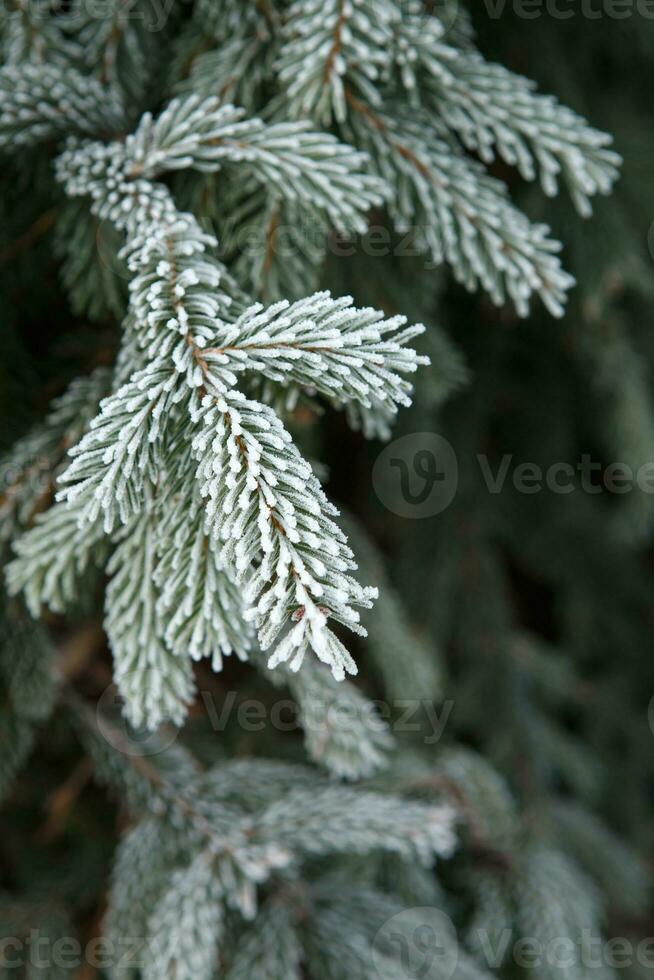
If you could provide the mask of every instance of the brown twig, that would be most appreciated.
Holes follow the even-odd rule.
[[[65,781],[50,795],[46,803],[47,815],[45,822],[37,834],[37,840],[43,844],[48,844],[62,834],[76,801],[92,777],[93,769],[91,760],[88,756],[81,759]]]

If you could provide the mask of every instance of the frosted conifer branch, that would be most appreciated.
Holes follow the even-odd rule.
[[[329,617],[364,635],[356,607],[369,607],[376,594],[375,589],[361,587],[349,573],[356,567],[344,536],[333,519],[337,511],[329,504],[309,465],[303,460],[273,410],[232,390],[215,398],[205,394],[196,417],[201,429],[193,444],[198,460],[198,478],[206,504],[207,525],[224,541],[223,557],[247,583],[246,593],[262,649],[268,649],[291,620],[292,624],[270,657],[269,666],[289,661],[292,669],[299,669],[309,647],[341,680],[346,673],[356,673],[355,663],[337,636],[326,626]],[[253,553],[261,557],[253,567]]]
[[[177,870],[173,873],[162,896],[152,910],[148,924],[148,956],[144,965],[143,980],[160,980],[164,977],[173,977],[177,980],[209,980],[213,976],[223,925],[223,889],[210,864],[201,854],[188,867]]]
[[[421,324],[400,331],[407,320],[400,316],[385,320],[379,310],[354,310],[350,296],[333,299],[324,291],[293,304],[283,301],[267,309],[259,305],[246,310],[234,324],[226,328],[220,347],[209,348],[202,352],[205,363],[218,367],[227,384],[236,385],[238,373],[247,370],[256,371],[274,381],[290,381],[310,387],[337,401],[358,401],[370,408],[371,397],[394,410],[400,405],[410,404],[410,385],[396,372],[411,373],[429,361],[404,345],[425,330]]]
[[[166,882],[182,860],[187,848],[187,841],[172,822],[152,817],[143,820],[126,835],[118,848],[114,865],[109,907],[103,930],[110,943],[120,944],[126,936],[134,936],[134,942],[124,951],[120,968],[116,963],[110,972],[110,980],[125,980],[132,977],[135,971],[150,954],[148,947],[148,928],[151,923],[152,910],[163,896]]]
[[[53,650],[43,627],[29,618],[19,602],[9,600],[0,592],[0,677],[3,693],[3,708],[0,718],[0,738],[4,747],[0,757],[0,798],[3,802],[17,772],[25,761],[34,743],[38,725],[48,718],[54,706],[56,690],[54,675],[52,668]]]
[[[155,728],[165,719],[181,724],[194,694],[194,686],[191,662],[187,655],[178,656],[165,646],[158,608],[159,593],[154,580],[157,564],[156,541],[156,522],[151,503],[119,535],[119,542],[107,565],[107,571],[112,576],[106,591],[105,627],[114,658],[114,675],[119,690],[125,700],[125,712],[133,725]]]
[[[404,85],[441,118],[446,125],[459,135],[467,148],[477,153],[488,164],[498,152],[509,165],[517,166],[524,179],[533,180],[539,171],[542,188],[548,196],[556,196],[560,177],[564,180],[580,213],[586,217],[591,213],[590,196],[609,193],[618,175],[621,156],[608,148],[613,138],[590,126],[585,119],[550,96],[538,94],[533,82],[485,59],[475,51],[458,49],[440,41],[433,17],[405,17],[398,28],[398,54]]]
[[[200,784],[193,785],[193,796],[177,799],[178,833],[186,846],[177,859],[177,866],[198,867],[203,860],[212,867],[227,906],[240,909],[249,919],[256,911],[256,886],[265,882],[276,868],[289,868],[308,858],[351,853],[360,854],[381,851],[431,866],[436,858],[448,858],[455,848],[454,812],[448,805],[419,803],[388,794],[384,795],[334,785],[299,766],[300,783],[303,771],[312,778],[306,788],[296,787],[289,792],[284,778],[276,787],[276,800],[255,805],[246,813],[232,802],[227,806],[222,798],[214,799],[204,794]],[[274,774],[279,765],[272,763],[270,789],[275,790]],[[266,763],[260,762],[264,776]]]
[[[272,681],[279,687],[286,685],[297,701],[298,721],[304,732],[306,750],[312,760],[337,777],[352,780],[370,777],[386,765],[388,752],[394,747],[394,740],[387,725],[378,714],[375,706],[350,681],[336,682],[329,670],[312,660],[304,663],[302,670],[294,672],[284,667],[272,674]]]
[[[10,594],[23,593],[27,606],[34,617],[38,616],[44,606],[55,612],[63,612],[78,598],[84,574],[93,562],[99,566],[106,556],[106,549],[103,545],[105,534],[101,517],[90,525],[80,526],[81,510],[67,503],[56,503],[44,513],[38,515],[34,526],[14,542],[15,557],[6,567],[6,577]]]
[[[556,194],[559,175],[566,181],[579,212],[589,215],[591,195],[608,192],[617,176],[620,156],[607,148],[612,140],[554,99],[536,94],[531,83],[483,60],[457,31],[447,39],[459,39],[460,48],[444,43],[445,30],[438,18],[427,13],[421,4],[370,3],[366,0],[332,0],[327,6],[314,0],[299,0],[288,9],[277,67],[284,91],[278,111],[299,118],[310,116],[325,126],[335,117],[348,141],[369,154],[374,169],[393,190],[392,216],[399,233],[413,232],[413,241],[437,262],[449,261],[458,279],[471,289],[481,284],[499,305],[508,294],[520,316],[526,315],[530,294],[537,292],[553,315],[561,315],[567,292],[574,280],[562,270],[556,254],[560,248],[543,225],[534,225],[509,203],[506,188],[462,152],[451,131],[488,163],[496,151],[532,180],[538,167],[546,194]]]
[[[98,218],[110,220],[121,232],[131,227],[135,230],[153,222],[165,223],[174,220],[178,213],[169,190],[162,184],[152,182],[128,173],[130,162],[123,143],[107,143],[84,141],[70,138],[66,148],[58,157],[55,164],[55,171],[67,194],[72,197],[91,197],[92,211]]]
[[[80,47],[78,59],[86,71],[123,94],[131,116],[143,107],[152,77],[158,70],[158,56],[170,27],[170,16],[162,17],[166,9],[154,7],[145,0],[108,0],[97,7],[80,0],[72,0],[68,13],[68,32],[73,34]]]
[[[188,655],[195,660],[209,656],[214,670],[221,671],[223,657],[236,653],[240,660],[246,659],[252,640],[252,629],[247,621],[243,597],[232,572],[221,557],[220,545],[216,538],[206,534],[202,500],[194,476],[194,463],[188,451],[181,451],[181,462],[167,485],[172,503],[163,508],[157,528],[157,548],[159,559],[155,575],[160,594],[158,609],[165,643],[172,652],[181,657]]]
[[[102,81],[54,66],[11,66],[2,77],[16,82],[3,110],[7,134],[21,142],[71,135],[56,163],[57,176],[69,196],[90,202],[91,214],[125,234],[130,297],[113,391],[71,454],[56,507],[27,534],[9,571],[12,588],[26,588],[33,609],[44,599],[61,607],[75,591],[76,576],[103,534],[114,538],[106,617],[131,715],[154,725],[168,713],[179,720],[192,691],[189,658],[246,656],[254,629],[272,667],[283,663],[296,672],[311,648],[339,680],[357,669],[332,624],[365,634],[358,618],[377,593],[355,580],[356,563],[332,507],[276,412],[263,404],[256,384],[278,385],[287,398],[323,396],[370,433],[386,433],[394,412],[410,398],[409,374],[426,361],[406,346],[422,329],[323,293],[267,307],[251,304],[214,253],[219,243],[157,178],[180,170],[195,171],[170,186],[207,190],[224,227],[255,228],[264,249],[258,268],[245,276],[242,259],[232,265],[247,285],[262,286],[272,269],[270,292],[306,296],[305,267],[317,277],[328,229],[365,232],[370,209],[387,201],[397,231],[409,232],[434,262],[448,261],[467,288],[483,285],[498,304],[508,295],[523,315],[534,292],[559,316],[572,280],[562,269],[547,227],[531,224],[509,201],[505,188],[462,152],[453,132],[486,161],[496,149],[527,174],[537,161],[551,193],[558,166],[573,185],[578,203],[611,185],[617,164],[604,139],[578,117],[516,82],[517,99],[506,102],[512,76],[482,61],[463,38],[461,48],[443,43],[439,20],[392,0],[301,0],[281,7],[267,0],[241,17],[233,0],[196,11],[208,15],[206,33],[222,46],[233,39],[235,64],[248,55],[252,41],[266,54],[265,63],[249,90],[248,112],[223,102],[228,88],[205,95],[202,89],[173,98],[158,115],[143,114],[132,133],[105,143],[81,138],[126,128],[114,84],[128,92],[117,59],[125,56],[136,91],[148,76],[146,51],[114,5],[96,30],[85,20],[81,34],[89,41],[88,65]],[[323,240],[304,260],[294,255],[285,277],[276,249],[280,223],[315,218]],[[70,540],[47,568],[45,535],[60,543],[68,530]],[[155,664],[162,676],[157,690],[143,691],[144,672]],[[148,568],[147,588],[129,581],[125,566]],[[343,772],[336,738],[324,750],[327,764]],[[355,766],[376,765],[378,745],[372,740]],[[217,75],[228,70],[231,54],[212,63]],[[347,142],[318,127],[337,122]],[[138,610],[138,630],[125,612],[133,603]]]
[[[470,290],[480,283],[499,306],[508,294],[520,315],[527,315],[529,297],[536,292],[553,315],[562,316],[567,291],[575,281],[562,269],[558,255],[561,245],[550,237],[547,226],[533,224],[510,203],[504,185],[488,176],[483,168],[460,153],[452,142],[424,116],[400,119],[372,112],[352,97],[350,123],[357,140],[368,149],[381,174],[396,190],[391,210],[399,231],[414,232],[415,240],[438,263],[446,260],[452,267],[457,279]]]
[[[0,71],[0,147],[15,145],[34,199],[9,206],[6,261],[34,239],[32,208],[56,215],[56,256],[76,314],[122,322],[113,369],[74,386],[0,464],[0,544],[16,548],[6,579],[36,615],[43,604],[60,613],[104,584],[105,624],[126,717],[136,726],[183,721],[195,696],[194,662],[252,658],[269,684],[291,690],[312,768],[245,758],[242,750],[269,753],[274,714],[259,739],[245,739],[234,725],[209,747],[207,719],[195,714],[189,736],[166,748],[168,728],[152,735],[151,756],[133,732],[83,703],[63,677],[73,658],[63,649],[59,720],[73,725],[98,775],[142,822],[132,826],[119,849],[105,934],[116,950],[126,936],[140,937],[125,959],[106,968],[108,980],[300,980],[401,980],[407,972],[393,941],[411,960],[424,907],[448,901],[430,866],[453,853],[456,813],[471,851],[456,870],[456,916],[491,939],[515,927],[547,944],[596,932],[605,896],[631,890],[635,910],[646,897],[647,873],[587,811],[544,799],[546,820],[528,826],[505,782],[480,754],[449,747],[429,752],[394,741],[360,688],[344,677],[357,671],[342,635],[369,633],[370,664],[389,699],[426,701],[443,693],[435,642],[450,634],[463,659],[498,625],[507,681],[566,714],[571,680],[550,652],[530,649],[517,665],[498,561],[474,543],[489,521],[461,522],[461,498],[442,521],[455,530],[435,583],[438,626],[430,637],[419,610],[404,612],[371,547],[352,541],[291,433],[330,405],[370,436],[388,436],[396,411],[410,402],[412,373],[428,361],[408,346],[423,330],[406,322],[433,320],[443,279],[430,266],[446,261],[468,288],[484,287],[498,304],[507,296],[524,315],[534,293],[558,316],[571,283],[548,229],[524,218],[485,166],[498,156],[553,195],[564,182],[584,214],[593,195],[611,189],[619,162],[606,137],[519,77],[486,62],[472,47],[469,21],[442,0],[442,24],[427,0],[195,0],[189,12],[164,4],[167,22],[153,39],[141,19],[149,0],[109,0],[95,13],[81,0],[52,12],[49,0],[11,0],[12,10],[0,12],[1,46],[11,66]],[[56,700],[47,634],[0,597],[0,675],[8,711],[0,721],[0,794]],[[595,797],[601,788],[577,740],[534,703],[524,780]],[[619,357],[623,376],[608,438],[637,454],[632,420],[648,412],[643,386]],[[462,378],[460,359],[442,342],[432,351],[436,369],[419,412],[427,419]],[[388,216],[403,246],[417,244],[427,262],[367,261],[377,224]],[[585,588],[572,588],[562,624],[583,647],[598,576]],[[478,439],[488,390],[455,420]],[[326,279],[370,297],[371,310],[318,290]],[[487,974],[460,950],[451,980],[488,980]],[[342,233],[361,233],[352,263],[327,255]],[[489,574],[491,614],[466,622]],[[54,796],[53,817],[77,790],[78,769]],[[415,908],[386,944],[380,927],[405,907]],[[377,618],[359,620],[377,593],[358,581],[380,584],[384,603]],[[522,348],[492,346],[492,363],[502,369]],[[456,604],[459,580],[473,592],[473,604]],[[16,263],[37,270],[46,248]],[[106,358],[104,321],[92,357]],[[32,484],[35,457],[46,471],[42,486]],[[554,980],[547,964],[538,964],[535,980]],[[411,569],[412,555],[399,556],[398,577]],[[476,695],[494,670],[471,680]],[[57,621],[54,632],[67,643],[68,624]],[[491,348],[470,337],[473,357]],[[55,161],[56,188],[48,176],[54,144]],[[538,849],[523,831],[541,833]]]
[[[177,91],[219,96],[224,103],[232,102],[256,111],[260,106],[266,83],[273,74],[273,62],[279,46],[280,19],[276,1],[244,5],[232,0],[201,0],[194,6],[194,22],[179,46],[183,70],[172,71],[173,87]],[[197,42],[198,30],[210,37],[213,44],[212,50],[198,49]]]
[[[175,428],[182,458],[187,444],[195,455],[202,514],[196,509],[196,558],[168,555],[156,573],[159,583],[174,581],[154,603],[142,601],[149,647],[145,661],[170,671],[182,646],[180,636],[193,637],[191,655],[200,658],[217,642],[213,663],[221,664],[220,652],[247,651],[247,638],[238,643],[234,627],[227,627],[226,604],[239,609],[230,574],[245,582],[243,617],[254,621],[263,650],[278,642],[269,659],[270,667],[285,662],[298,671],[309,648],[330,667],[337,680],[357,671],[353,659],[327,623],[330,618],[365,636],[357,608],[370,606],[376,590],[361,587],[353,577],[354,558],[332,517],[337,515],[274,412],[232,388],[235,377],[216,344],[243,337],[243,347],[268,337],[285,353],[281,365],[293,369],[283,345],[288,332],[302,344],[297,353],[307,356],[306,372],[290,371],[290,380],[301,380],[341,400],[354,397],[366,404],[367,389],[386,393],[390,405],[407,402],[408,386],[394,370],[413,370],[420,360],[403,346],[420,328],[404,329],[393,341],[381,339],[402,324],[400,318],[384,322],[378,312],[353,310],[349,298],[334,301],[325,292],[288,308],[287,303],[262,313],[259,307],[245,312],[234,328],[217,318],[221,308],[213,293],[220,280],[220,269],[204,252],[213,240],[201,232],[192,216],[178,215],[170,225],[149,225],[143,235],[130,239],[127,262],[135,275],[130,288],[132,321],[147,327],[137,341],[154,360],[100,405],[102,410],[72,454],[72,462],[62,477],[59,498],[74,507],[78,521],[95,528],[102,513],[106,532],[140,517],[166,469],[167,431]],[[119,578],[108,590],[107,620],[121,678],[134,667],[135,641],[122,636],[127,581]],[[152,545],[161,555],[162,527],[170,527],[176,509],[159,505],[152,514]],[[129,708],[153,725],[166,714],[149,700],[139,707],[138,700]],[[311,363],[315,342],[331,344],[315,367]],[[170,561],[187,570],[185,578],[166,579]],[[206,563],[205,547],[211,547],[215,560],[209,572]],[[137,673],[133,689],[122,683],[129,699],[142,680]],[[207,593],[207,582],[223,584],[215,595]],[[188,678],[182,686],[180,702],[188,698]],[[179,711],[165,694],[164,701],[179,719]],[[279,379],[277,367],[268,374]]]
[[[450,857],[454,847],[454,811],[447,805],[418,803],[392,795],[383,795],[334,785],[309,768],[259,760],[244,760],[216,767],[204,777],[190,769],[187,754],[179,749],[164,749],[150,760],[142,760],[126,740],[122,753],[115,754],[98,732],[98,721],[84,708],[79,717],[87,730],[94,757],[104,776],[120,786],[136,784],[130,795],[137,810],[145,810],[148,816],[126,837],[119,850],[106,934],[118,938],[125,926],[137,927],[142,949],[151,948],[156,957],[175,953],[170,937],[180,926],[180,920],[169,919],[169,930],[160,931],[161,917],[153,911],[168,908],[175,893],[182,907],[203,904],[219,926],[223,909],[236,909],[248,920],[256,915],[259,886],[267,883],[274,872],[286,870],[295,878],[306,860],[322,856],[384,852],[431,866],[436,858]],[[209,963],[197,949],[199,977],[211,977]],[[214,931],[196,938],[215,955]],[[194,901],[190,882],[197,883]],[[114,731],[111,740],[126,736]],[[181,924],[195,930],[190,920]],[[373,908],[366,906],[366,914],[372,916]]]
[[[365,854],[378,849],[430,865],[436,856],[450,857],[455,849],[456,840],[453,828],[455,813],[448,805],[427,805],[391,796],[369,793],[345,787],[328,786],[321,790],[291,792],[252,820],[251,833],[253,841],[273,840],[301,854],[315,856],[350,852]]]
[[[28,527],[38,512],[52,495],[56,478],[69,449],[76,444],[98,409],[99,402],[109,389],[110,377],[106,369],[98,369],[88,377],[75,380],[64,394],[53,400],[46,418],[13,446],[11,450],[0,458],[0,542],[9,542],[19,530]]]
[[[91,78],[83,75],[68,66],[23,64],[0,68],[0,148],[11,146],[28,146],[53,138],[71,134],[91,136],[104,132],[111,134],[119,132],[124,124],[124,111],[118,94]]]
[[[386,189],[380,179],[365,172],[366,156],[341,143],[333,136],[315,129],[307,122],[264,123],[261,119],[246,119],[244,111],[231,105],[224,105],[215,97],[203,97],[194,94],[172,100],[156,119],[145,113],[138,128],[126,141],[127,177],[153,179],[166,171],[190,168],[211,173],[227,163],[245,167],[267,188],[290,200],[298,200],[327,213],[336,227],[343,229],[365,230],[364,214],[369,208],[382,202]]]
[[[156,482],[159,465],[162,417],[164,423],[172,406],[181,396],[175,385],[177,378],[166,361],[161,358],[133,376],[132,380],[102,402],[100,414],[91,422],[90,430],[69,453],[73,460],[59,481],[66,486],[56,494],[58,499],[77,504],[80,522],[95,523],[100,513],[104,513],[104,526],[107,533],[112,531],[117,522],[125,524],[143,508],[144,492]]]
[[[69,195],[91,194],[96,202],[96,212],[123,227],[131,220],[136,229],[141,223],[131,208],[159,204],[149,218],[162,220],[172,207],[165,187],[151,183],[166,171],[190,168],[211,173],[226,165],[244,171],[271,192],[291,202],[298,202],[325,213],[337,229],[362,232],[366,229],[365,213],[374,205],[380,205],[389,190],[380,178],[367,172],[367,156],[304,122],[265,123],[259,119],[245,119],[243,110],[219,102],[217,98],[191,95],[172,100],[156,119],[145,113],[137,130],[122,144],[74,144],[57,159],[57,171]]]
[[[361,588],[348,573],[355,568],[351,553],[332,519],[333,512],[310,468],[300,456],[274,412],[231,388],[232,377],[223,378],[211,363],[207,337],[217,307],[190,266],[197,265],[205,244],[181,218],[173,228],[134,243],[130,261],[133,268],[142,267],[133,284],[133,302],[139,320],[180,338],[172,349],[175,366],[201,400],[190,416],[198,431],[191,443],[198,460],[198,478],[205,505],[205,526],[223,541],[222,559],[247,581],[246,600],[254,606],[252,613],[263,649],[269,648],[292,616],[295,622],[270,659],[270,666],[289,660],[298,669],[309,646],[341,679],[345,672],[356,672],[353,661],[338,638],[325,626],[328,616],[361,633],[355,606],[368,606],[375,592]],[[345,316],[354,318],[355,328],[363,321],[380,322],[378,313],[352,311],[347,300],[334,302],[328,294],[322,294],[292,307],[287,316],[307,325],[310,315],[319,322],[335,312],[346,336]],[[244,330],[247,338],[262,324],[247,311],[229,336],[235,338]],[[415,365],[415,355],[404,354],[400,346],[386,345],[390,368],[403,361]],[[387,373],[386,386],[393,393],[393,377]],[[222,325],[212,325],[220,334]]]
[[[285,19],[282,49],[276,65],[279,79],[284,86],[291,113],[297,118],[315,118],[323,125],[328,126],[333,117],[342,123],[347,115],[345,76],[358,95],[372,105],[380,105],[381,99],[378,87],[387,62],[387,50],[392,41],[392,28],[400,19],[399,6],[391,0],[298,0],[290,6]]]
[[[556,975],[561,975],[567,980],[572,980],[579,972],[578,961],[585,962],[591,948],[600,942],[603,912],[600,894],[589,879],[561,853],[542,845],[526,850],[519,864],[513,885],[513,898],[518,924],[524,935],[533,936],[536,941],[545,945],[554,941],[580,944],[579,955],[566,962],[565,968],[555,968],[545,960],[535,971],[538,980],[551,980]]]
[[[282,904],[271,901],[261,910],[254,923],[239,939],[229,964],[225,980],[275,980],[282,977],[286,980],[301,980],[303,953],[301,942],[293,921],[292,911]]]

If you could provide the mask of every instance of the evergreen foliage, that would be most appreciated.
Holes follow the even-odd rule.
[[[505,452],[546,465],[593,450],[637,468],[650,463],[654,415],[649,393],[651,272],[644,257],[642,215],[652,198],[623,139],[626,179],[614,188],[622,163],[610,136],[557,99],[583,103],[576,83],[586,81],[590,117],[642,139],[641,101],[630,91],[612,108],[593,101],[599,63],[622,80],[625,42],[600,28],[577,72],[555,70],[580,48],[581,25],[538,31],[506,14],[499,32],[474,22],[455,0],[201,0],[173,3],[12,0],[0,14],[0,150],[5,188],[0,231],[0,288],[7,302],[0,326],[12,423],[0,429],[0,681],[2,689],[0,788],[9,830],[0,848],[0,949],[27,949],[33,932],[47,944],[46,966],[21,960],[25,977],[131,980],[404,980],[417,962],[425,979],[592,980],[591,950],[611,935],[646,936],[650,893],[652,767],[647,712],[654,684],[649,655],[652,498],[647,492],[520,495],[512,485],[491,494],[478,459],[497,473]],[[436,431],[453,443],[460,471],[453,503],[439,516],[411,522],[383,510],[369,483],[381,440]],[[513,942],[573,944],[573,963],[517,963]],[[63,963],[57,939],[105,940],[104,962]],[[515,65],[514,38],[534,66],[558,97],[492,59]],[[566,267],[549,223],[565,228]],[[609,197],[582,231],[596,196]],[[616,980],[617,970],[602,960],[602,980]],[[652,50],[643,39],[634,74]],[[425,935],[439,954],[425,960]]]

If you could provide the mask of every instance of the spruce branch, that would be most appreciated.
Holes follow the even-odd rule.
[[[121,132],[125,122],[124,110],[119,95],[111,89],[65,65],[24,63],[0,68],[0,147],[5,150],[11,146],[31,146],[50,139],[68,135],[93,136],[104,133],[111,134]]]
[[[585,119],[550,96],[538,94],[533,82],[483,58],[478,52],[451,47],[435,35],[433,17],[404,18],[398,28],[398,46],[403,83],[428,108],[437,112],[444,123],[460,137],[466,148],[478,154],[484,162],[490,163],[498,152],[509,165],[516,166],[525,179],[534,180],[538,171],[544,192],[551,197],[556,195],[560,177],[566,182],[578,212],[587,217],[591,214],[590,196],[609,193],[618,175],[621,157],[609,148],[613,138],[590,126]]]
[[[227,384],[236,385],[239,372],[251,370],[278,382],[291,382],[312,388],[339,402],[355,400],[370,408],[371,398],[395,412],[398,405],[409,405],[410,386],[397,372],[412,373],[429,359],[419,357],[406,344],[425,330],[421,324],[399,331],[407,321],[400,316],[385,320],[379,311],[353,309],[351,296],[334,299],[324,291],[293,304],[283,301],[267,309],[260,305],[247,309],[233,325],[227,326],[220,347],[205,348],[202,356],[207,365],[215,365]]]
[[[437,264],[445,260],[452,266],[456,278],[470,291],[480,283],[499,306],[508,294],[520,316],[527,316],[529,296],[536,292],[554,317],[563,315],[566,294],[575,281],[562,269],[558,256],[561,246],[549,237],[549,228],[544,225],[534,225],[510,203],[504,185],[487,175],[484,168],[463,155],[448,136],[425,115],[412,111],[411,118],[400,112],[392,116],[373,111],[350,93],[349,100],[352,110],[349,121],[356,142],[368,150],[381,176],[396,189],[390,207],[399,231],[412,233],[416,242]]]
[[[291,909],[281,902],[271,899],[257,916],[254,924],[244,931],[239,937],[229,961],[226,980],[275,980],[281,976],[286,980],[301,980],[303,953],[302,945]]]
[[[399,5],[390,0],[299,0],[290,6],[286,15],[282,39],[282,47],[276,66],[279,79],[284,87],[290,113],[295,118],[315,118],[322,126],[328,126],[333,119],[343,123],[347,115],[345,80],[371,105],[380,105],[381,97],[378,88],[387,61],[386,50],[392,42],[392,28],[400,19]]]
[[[336,228],[346,230],[365,231],[365,214],[372,206],[381,204],[387,190],[380,178],[366,173],[367,157],[306,122],[266,123],[259,119],[247,119],[243,110],[220,102],[217,98],[191,94],[171,101],[156,119],[146,112],[134,133],[127,137],[124,150],[126,179],[132,181],[139,178],[153,180],[168,171],[191,168],[203,172],[210,173],[230,164],[253,175],[256,180],[288,200],[301,202],[326,213]]]
[[[223,557],[247,583],[246,591],[262,649],[267,650],[286,627],[290,626],[269,659],[270,668],[287,661],[298,671],[309,648],[342,680],[346,672],[356,674],[356,665],[342,643],[326,625],[329,617],[362,634],[356,607],[369,607],[376,590],[361,587],[349,573],[355,569],[352,554],[333,519],[337,511],[329,504],[309,465],[303,460],[277,416],[267,407],[231,390],[215,398],[205,395],[195,418],[201,429],[193,444],[198,460],[197,474],[205,500],[208,526],[224,541]],[[252,555],[261,556],[258,564],[252,566]]]
[[[157,530],[158,564],[154,575],[159,590],[158,611],[165,644],[176,656],[190,655],[195,661],[208,656],[215,671],[222,670],[223,658],[234,653],[243,661],[252,647],[252,629],[247,620],[243,596],[233,573],[222,558],[220,544],[216,537],[206,533],[204,506],[194,474],[195,465],[189,448],[180,452],[166,489],[172,500],[172,505],[163,507]]]
[[[15,558],[6,565],[5,572],[9,594],[16,595],[21,592],[32,615],[37,618],[44,606],[55,612],[62,613],[73,604],[81,592],[85,574],[92,565],[99,566],[106,557],[105,534],[101,517],[90,525],[83,521],[84,515],[82,509],[67,503],[56,503],[43,513],[37,516],[34,526],[14,541]]]
[[[311,660],[304,663],[302,670],[295,672],[286,667],[275,672],[271,678],[278,688],[286,684],[297,702],[299,724],[304,730],[306,752],[315,763],[324,767],[336,777],[353,780],[370,777],[387,764],[388,753],[394,746],[394,740],[387,725],[379,715],[376,708],[355,685],[347,681],[337,682],[324,666]]]
[[[2,683],[2,710],[0,714],[0,739],[3,749],[0,759],[0,798],[4,798],[11,788],[14,778],[24,763],[34,743],[39,725],[48,719],[54,707],[56,687],[52,668],[53,650],[48,637],[41,625],[32,621],[18,602],[7,599],[6,595],[0,593],[0,625],[2,632],[2,643],[0,647],[0,679]]]
[[[91,422],[89,430],[69,452],[72,461],[60,478],[64,488],[58,492],[57,498],[75,505],[81,523],[95,524],[100,514],[104,515],[104,531],[109,534],[118,523],[125,524],[142,510],[147,489],[156,483],[161,439],[161,420],[181,396],[175,376],[165,358],[159,358],[133,376],[132,380],[101,402],[99,414]]]
[[[0,542],[7,543],[13,539],[18,531],[30,526],[34,518],[52,494],[57,476],[65,462],[68,450],[75,445],[96,413],[102,396],[108,391],[110,381],[109,372],[99,368],[89,376],[73,381],[65,393],[53,400],[46,418],[0,458]]]
[[[218,953],[223,923],[223,889],[209,862],[201,854],[187,867],[174,871],[167,884],[166,889],[152,910],[148,924],[148,956],[144,961],[143,980],[159,980],[163,977],[173,977],[177,980],[198,980],[212,977]]]
[[[114,674],[118,688],[125,700],[125,713],[135,727],[145,725],[154,730],[166,719],[181,724],[195,691],[191,662],[185,651],[182,655],[168,649],[164,641],[164,629],[160,615],[159,592],[155,582],[157,563],[156,521],[152,512],[154,505],[150,502],[118,536],[118,544],[106,567],[111,577],[106,593],[105,627],[114,658]]]

